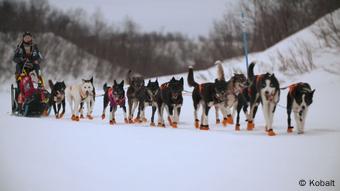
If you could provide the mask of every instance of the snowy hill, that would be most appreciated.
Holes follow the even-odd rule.
[[[49,79],[62,81],[63,80],[69,83],[74,81],[78,82],[80,78],[89,78],[94,75],[94,82],[98,85],[110,80],[113,76],[117,79],[124,79],[128,70],[118,66],[114,66],[107,61],[98,58],[80,49],[75,45],[62,38],[51,33],[46,33],[44,34],[35,34],[34,39],[35,43],[37,43],[39,48],[42,53],[44,58],[41,64],[42,70],[45,80]],[[15,63],[12,62],[12,58],[14,54],[15,47],[18,42],[17,34],[8,34],[0,33],[0,69],[1,71],[0,82],[7,85],[14,81]],[[3,89],[6,87],[0,87]]]
[[[95,119],[91,121],[86,119],[76,123],[71,121],[68,107],[65,119],[57,120],[53,116],[42,118],[23,118],[10,115],[10,97],[7,91],[0,94],[0,122],[0,191],[20,191],[24,190],[49,191],[131,190],[152,191],[194,190],[199,191],[210,190],[214,191],[235,190],[284,191],[291,190],[339,190],[340,170],[340,130],[338,120],[340,89],[339,61],[340,59],[339,48],[325,46],[322,41],[312,34],[323,18],[309,27],[285,39],[266,51],[250,54],[250,60],[258,60],[254,73],[267,72],[274,72],[283,86],[295,82],[304,81],[310,83],[316,90],[314,100],[307,117],[305,135],[286,134],[286,91],[281,92],[280,104],[274,116],[274,129],[279,135],[269,138],[264,132],[264,120],[261,108],[255,120],[256,128],[250,132],[245,130],[245,117],[241,115],[241,132],[234,131],[234,126],[223,127],[214,123],[214,112],[210,112],[211,131],[196,130],[193,125],[193,114],[191,95],[185,95],[183,108],[178,129],[166,128],[151,128],[146,124],[123,124],[123,113],[119,110],[117,116],[118,124],[110,127],[107,120],[101,120],[102,98],[97,98],[95,106]],[[227,79],[234,72],[246,71],[242,57],[224,61],[224,67]],[[212,81],[217,74],[214,67],[205,71],[194,72],[198,82]],[[310,180],[335,181],[335,187],[310,187]],[[158,78],[162,82],[168,81],[172,75]],[[299,185],[299,180],[307,180],[307,185],[303,187]],[[175,76],[186,78],[186,74],[179,74]],[[147,116],[150,117],[150,108],[147,108]],[[191,91],[185,82],[185,89]],[[340,15],[339,10],[332,14]],[[295,52],[300,54],[294,58]]]

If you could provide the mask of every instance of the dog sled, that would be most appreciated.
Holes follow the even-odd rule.
[[[24,116],[38,117],[43,115],[45,116],[49,115],[50,109],[49,105],[49,101],[50,93],[45,89],[43,81],[41,77],[36,74],[35,70],[33,70],[32,64],[25,63],[23,67],[23,71],[17,78],[18,82],[16,86],[12,84],[11,87],[11,99],[12,113],[13,115]]]

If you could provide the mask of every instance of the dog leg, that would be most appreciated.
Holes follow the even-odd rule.
[[[114,113],[113,108],[114,107],[110,106],[110,118],[109,116],[110,119],[109,124],[112,125],[114,124],[113,118],[114,120]]]
[[[223,127],[226,127],[228,123],[228,117],[227,119],[228,114],[227,107],[226,109],[225,105],[221,105],[223,106],[219,106],[219,110],[220,109],[223,116],[223,120],[222,123]]]
[[[152,113],[150,126],[153,127],[155,126],[154,120],[154,116],[156,111],[156,106],[152,105]]]
[[[268,106],[269,106],[268,115],[269,119],[268,117],[268,135],[270,136],[274,136],[276,135],[274,131],[273,130],[273,123],[274,113],[276,108],[276,104],[271,102],[270,102]]]
[[[219,108],[216,104],[215,107],[215,112],[216,120],[216,124],[219,124],[220,123],[219,114]]]
[[[116,109],[117,111],[117,106],[112,106],[114,107],[110,107],[110,112],[111,114],[110,119],[111,117],[110,122],[111,125],[116,124],[115,115]]]
[[[161,104],[163,103],[159,104],[158,105],[159,108],[158,113],[158,127],[165,127],[163,116],[163,115],[165,104]]]
[[[129,121],[127,117],[127,110],[125,105],[124,105],[122,106],[121,106],[123,110],[124,114],[124,121],[125,123],[129,123]]]
[[[129,111],[129,123],[133,123],[132,109],[133,103],[132,99],[128,99],[128,103],[129,109],[128,107]]]
[[[292,107],[292,103],[293,101],[289,95],[287,97],[287,120],[288,126],[287,131],[288,133],[292,133],[293,131],[293,126],[291,124],[291,117]]]
[[[75,110],[74,117],[75,115],[74,120],[75,121],[79,121],[80,117],[79,119],[79,109],[81,106],[81,102],[80,98],[75,97],[74,100],[74,112]]]
[[[133,116],[137,107],[138,107],[138,102],[137,101],[133,101],[132,108],[131,118],[132,117],[131,119],[133,119]],[[134,121],[135,122],[137,122],[136,118]],[[138,117],[138,116],[137,115],[137,117]]]
[[[62,111],[60,115],[59,114],[59,118],[62,118],[64,116],[65,112],[65,99],[64,99],[61,104],[62,106]]]
[[[297,128],[298,132],[298,134],[302,134],[301,125],[300,117],[298,113],[299,112],[294,112],[294,115]]]
[[[203,107],[204,109],[204,111],[202,113],[202,124],[200,128],[202,130],[209,130],[208,119],[208,115],[210,107],[205,103]]]
[[[300,116],[300,113],[298,118],[300,125],[300,126],[298,130],[298,134],[303,134],[304,132],[304,128],[306,119],[306,115],[307,115],[308,108],[307,108],[303,110]]]
[[[239,124],[240,120],[240,112],[243,106],[241,103],[238,103],[237,106],[237,113],[236,122],[235,129],[236,131],[240,131],[240,122]]]
[[[105,119],[106,108],[107,108],[109,102],[107,93],[104,94],[103,103],[103,108],[102,117],[101,115],[102,120]]]
[[[265,120],[265,131],[267,132],[269,129],[269,125],[268,127],[269,121],[269,103],[267,101],[263,101],[262,104],[262,109]]]
[[[195,128],[199,128],[199,121],[197,113],[199,108],[201,104],[197,103],[194,103],[194,116],[195,120],[194,125],[195,123]]]
[[[56,117],[58,120],[59,117],[56,106],[57,103],[53,103],[53,109]]]
[[[92,100],[91,99],[86,102],[87,110],[87,118],[91,120],[93,119],[92,114]]]

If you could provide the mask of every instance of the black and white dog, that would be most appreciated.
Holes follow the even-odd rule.
[[[143,101],[145,98],[145,91],[144,78],[140,76],[130,76],[132,75],[132,71],[130,70],[128,73],[127,78],[129,86],[130,85],[127,91],[127,95],[129,108],[129,118],[128,116],[129,123],[140,122],[145,121],[145,119],[144,118],[140,119],[138,115],[136,119],[133,119],[133,116],[136,108],[138,107],[139,113],[141,113],[140,109],[142,108],[141,105],[142,103],[143,105]]]
[[[165,127],[165,125],[163,117],[163,113],[164,109],[166,109],[168,114],[168,119],[170,124],[173,128],[177,128],[177,125],[179,121],[179,116],[181,111],[181,107],[183,103],[182,90],[183,92],[184,86],[184,82],[183,77],[179,80],[177,80],[173,77],[170,81],[161,85],[160,90],[160,95],[158,101],[158,126],[161,127]]]
[[[102,119],[105,119],[105,112],[108,105],[109,103],[110,105],[110,119],[109,123],[112,125],[116,123],[115,114],[115,113],[117,110],[118,106],[119,106],[123,109],[124,113],[124,119],[125,123],[128,123],[127,115],[126,112],[125,99],[124,80],[123,80],[118,84],[116,80],[114,80],[114,84],[110,87],[105,83],[103,87],[104,92],[103,105]]]
[[[52,80],[49,80],[49,85],[51,89],[51,92],[49,100],[49,105],[54,107],[53,108],[54,112],[57,119],[62,118],[65,112],[65,92],[66,86],[64,82],[65,81],[60,82],[56,82],[55,85]],[[60,112],[61,106],[62,108],[61,114]]]
[[[194,79],[193,68],[190,66],[187,80],[190,87],[194,87],[192,95],[194,110],[195,126],[196,128],[200,127],[201,130],[209,130],[208,119],[208,114],[211,107],[214,106],[217,108],[220,108],[226,118],[226,111],[223,106],[227,96],[228,83],[224,79],[224,75],[220,73],[214,83],[208,83],[198,84]],[[197,113],[198,109],[202,106],[202,112],[201,123],[199,127],[199,121]],[[216,112],[218,116],[218,109],[216,109]],[[220,104],[222,106],[216,106]]]
[[[313,101],[313,97],[315,90],[316,89],[312,90],[309,84],[307,83],[300,82],[300,83],[293,84],[289,86],[288,85],[289,91],[287,97],[287,101],[288,127],[287,132],[290,133],[293,131],[293,126],[291,126],[291,118],[290,116],[292,111],[294,112],[295,120],[297,126],[298,132],[298,134],[303,134],[305,125],[306,117],[308,110],[309,106],[311,105]]]
[[[250,99],[250,112],[248,116],[248,125],[247,129],[250,130],[254,128],[253,120],[256,114],[257,108],[260,102],[262,104],[262,108],[265,120],[266,126],[265,126],[267,134],[270,136],[276,135],[274,131],[272,126],[273,122],[273,118],[277,103],[279,102],[280,94],[280,88],[279,83],[277,79],[274,74],[267,73],[258,75],[254,75],[253,68],[254,70],[255,63],[251,63],[248,69],[248,78],[251,82],[249,89]]]

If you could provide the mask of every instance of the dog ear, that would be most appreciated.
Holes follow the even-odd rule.
[[[170,81],[173,81],[171,82],[175,81],[175,79],[173,76]]]
[[[180,81],[181,85],[184,85],[184,80],[182,76],[179,81]]]
[[[219,82],[218,81],[218,79],[215,79],[215,83]]]
[[[117,84],[117,81],[115,79],[114,81],[114,86],[118,85]]]
[[[149,79],[148,84],[151,83],[151,79],[150,81]]]
[[[90,81],[93,85],[93,75],[90,80]]]
[[[53,89],[54,85],[52,81],[52,80],[47,81],[49,82],[49,87],[50,85],[51,91]]]
[[[120,84],[122,86],[124,86],[124,80],[122,80]]]
[[[85,83],[87,81],[83,79],[82,78],[82,83]]]
[[[312,93],[312,96],[314,94],[315,90],[314,88],[311,93]]]
[[[156,79],[155,84],[156,82],[157,86],[159,86],[158,79]]]

